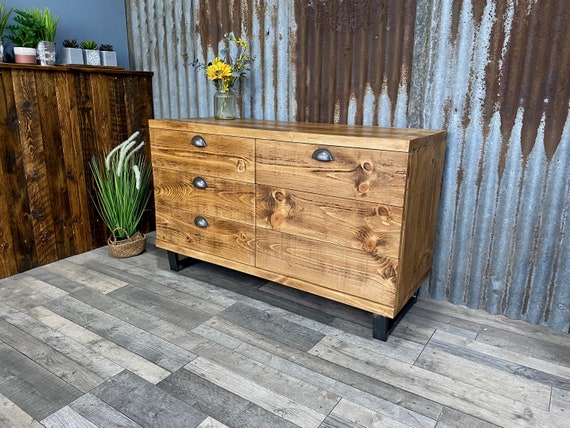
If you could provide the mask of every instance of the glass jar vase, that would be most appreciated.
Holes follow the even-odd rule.
[[[235,92],[231,91],[217,90],[214,96],[214,115],[215,119],[235,119],[237,116],[237,107],[236,96]]]

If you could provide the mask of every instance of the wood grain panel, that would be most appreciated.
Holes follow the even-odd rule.
[[[328,147],[335,159],[330,162],[321,162],[311,158],[313,154],[321,146],[310,144],[299,144],[274,141],[256,141],[256,183],[302,190],[313,193],[394,205],[399,206],[403,205],[407,168],[407,155],[403,153],[342,147]]]
[[[57,107],[60,129],[61,146],[64,164],[64,168],[69,206],[67,221],[68,234],[72,235],[74,247],[69,254],[85,252],[92,249],[91,240],[91,223],[86,213],[89,213],[91,201],[89,199],[86,183],[83,148],[81,144],[76,143],[81,140],[79,122],[78,101],[74,89],[74,79],[70,79],[68,74],[64,72],[54,74],[57,102]]]
[[[152,154],[154,166],[172,169],[198,171],[204,174],[231,179],[250,182],[254,181],[254,144],[253,139],[229,137],[222,135],[199,134],[206,140],[207,147],[196,147],[191,144],[192,137],[199,135],[195,133],[166,130],[161,130],[151,129],[151,142],[159,142],[159,144],[152,144]]]
[[[53,215],[51,205],[49,183],[44,146],[44,138],[42,132],[42,120],[38,108],[38,95],[36,90],[35,73],[28,73],[24,71],[13,71],[15,103],[19,121],[26,125],[20,127],[20,142],[22,146],[23,162],[29,199],[29,211],[32,217],[34,246],[37,259],[40,264],[46,264],[58,260],[57,248],[56,244]]]
[[[157,206],[156,211],[156,239],[160,241],[167,241],[195,251],[214,254],[220,257],[244,264],[253,265],[255,261],[255,231],[252,225],[206,216],[209,225],[205,228],[200,228],[194,224],[194,219],[202,213],[190,211],[184,211],[169,207]]]
[[[155,183],[154,194],[156,204],[181,209],[189,208],[204,215],[217,217],[254,225],[254,184],[218,178],[193,172],[175,171],[156,167],[153,171]],[[197,188],[192,183],[197,176],[205,180],[207,188]]]
[[[401,286],[399,287],[398,306],[403,306],[408,299],[412,296],[431,270],[434,250],[439,200],[440,196],[445,148],[445,140],[433,140],[433,144],[421,148],[410,155],[409,176],[406,193],[404,226],[402,232],[402,244],[400,257],[401,263]]]
[[[364,251],[374,256],[381,255],[395,258],[399,257],[402,209],[393,206],[336,198],[269,186],[260,185],[256,187],[256,226],[332,243]]]
[[[345,293],[374,301],[378,301],[388,306],[395,305],[395,285],[398,279],[398,266],[396,260],[386,257],[375,257],[364,252],[303,238],[296,236],[265,229],[257,229],[257,246],[256,267],[277,272],[295,278],[301,278],[305,281]]]

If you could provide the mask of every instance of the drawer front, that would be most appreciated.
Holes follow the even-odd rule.
[[[399,255],[402,218],[402,208],[379,204],[319,195],[294,190],[258,185],[256,189],[256,223],[258,227],[327,242],[359,250],[374,257],[381,255],[397,259]]]
[[[255,149],[254,140],[246,138],[230,137],[222,135],[202,134],[184,131],[179,131],[164,129],[151,129],[151,154],[154,167],[173,169],[183,171],[197,171],[203,174],[230,179],[249,182],[253,182],[255,174],[254,163],[254,155]]]
[[[164,206],[201,213],[205,216],[211,216],[254,225],[254,184],[250,183],[223,179],[191,172],[184,172],[159,168],[155,168],[153,172],[155,185],[154,189],[155,205]]]
[[[253,266],[255,262],[255,234],[254,227],[250,225],[200,214],[194,212],[181,210],[164,206],[156,206],[156,239],[186,248],[204,253],[211,254],[230,260]],[[205,220],[203,227],[199,226],[201,220]]]
[[[320,242],[309,239],[265,229],[257,229],[257,248],[256,267],[299,279],[349,295],[356,296],[392,307],[396,304],[396,292],[398,277],[398,266],[395,260],[385,257],[375,257],[357,250]]]
[[[276,141],[256,140],[256,176],[257,183],[344,198],[362,200],[399,206],[403,206],[408,160],[407,153],[334,146],[324,146]]]

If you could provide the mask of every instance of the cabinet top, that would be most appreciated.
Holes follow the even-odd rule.
[[[212,118],[192,118],[190,119],[153,119],[149,121],[150,128],[217,134],[268,140],[291,141],[324,145],[336,145],[408,152],[413,151],[425,145],[444,143],[447,131],[406,128],[398,128],[356,125],[277,121],[248,119],[224,120],[219,120]]]
[[[71,65],[63,65],[45,66],[33,64],[0,63],[0,69],[9,69],[15,71],[53,72],[94,73],[129,75],[146,75],[152,77],[154,72],[144,71],[125,70],[123,67],[107,66]]]

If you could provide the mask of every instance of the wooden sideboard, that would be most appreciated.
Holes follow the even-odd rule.
[[[417,291],[431,268],[445,147],[445,131],[247,120],[223,121],[205,118],[184,120],[150,120],[150,130],[154,177],[156,220],[156,246],[168,250],[172,270],[179,270],[184,264],[180,255],[213,263],[254,275],[372,312],[374,337],[385,340],[394,324],[414,301]]]
[[[0,190],[0,278],[20,272],[105,245],[109,232],[100,220],[90,198],[94,188],[88,163],[93,155],[109,150],[137,130],[141,131],[144,140],[148,141],[148,119],[153,118],[152,73],[120,70],[115,68],[95,67],[0,64]],[[153,210],[149,210],[142,223],[142,231],[154,230]],[[148,146],[145,151],[150,155]]]

